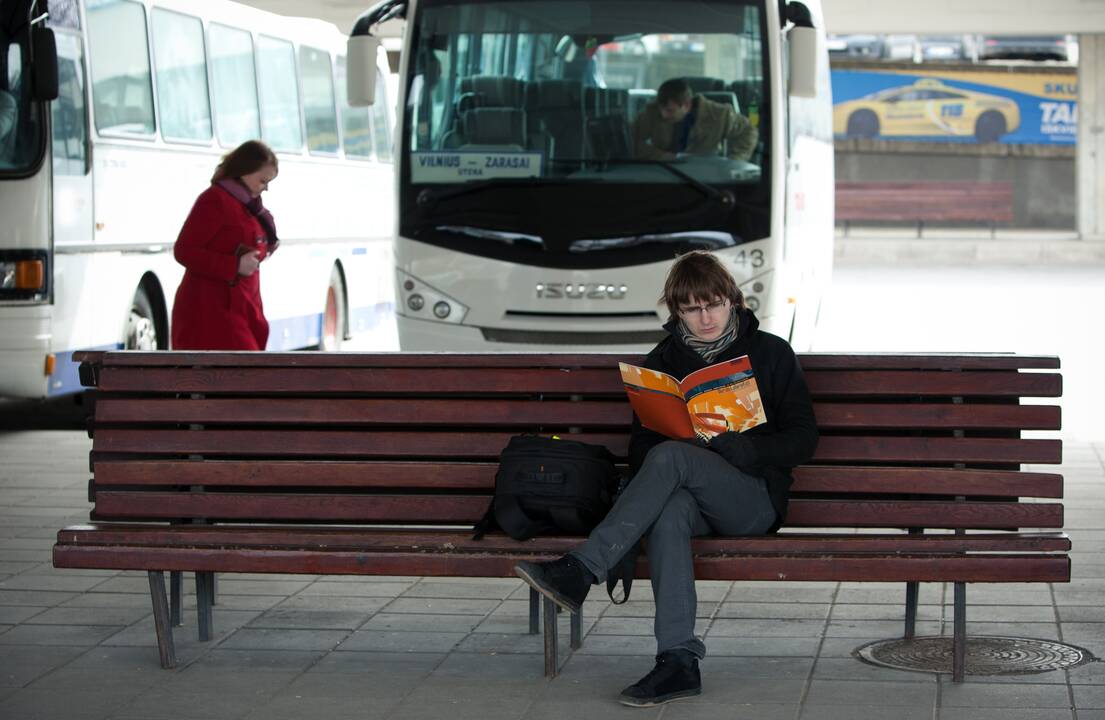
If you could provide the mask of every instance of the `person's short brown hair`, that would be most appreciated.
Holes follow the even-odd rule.
[[[715,255],[705,250],[693,250],[679,257],[672,266],[667,276],[660,301],[666,304],[671,316],[677,316],[680,306],[687,306],[695,301],[710,302],[719,298],[728,300],[735,306],[743,309],[745,305],[744,296],[733,277]]]
[[[237,179],[257,171],[267,165],[271,165],[278,170],[278,161],[272,149],[264,143],[258,140],[250,140],[243,143],[225,155],[217,167],[212,178],[212,183],[225,179]]]
[[[666,81],[660,85],[657,91],[657,102],[660,107],[665,107],[672,104],[683,105],[690,101],[693,97],[692,89],[687,81],[681,78],[675,78]]]

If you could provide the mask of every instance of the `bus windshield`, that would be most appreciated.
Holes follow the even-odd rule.
[[[42,144],[42,107],[31,99],[31,83],[27,63],[30,56],[28,44],[29,37],[27,12],[16,12],[20,8],[25,8],[26,3],[19,3],[9,0],[0,3],[0,71],[0,175],[24,175],[36,165],[41,156]]]
[[[619,263],[671,252],[670,243],[718,248],[765,237],[769,227],[769,112],[766,106],[764,22],[760,4],[728,0],[428,0],[419,4],[411,39],[401,183],[401,230],[406,237],[472,248],[479,254],[620,254]]]

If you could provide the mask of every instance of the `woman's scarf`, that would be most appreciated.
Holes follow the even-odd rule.
[[[260,196],[253,197],[247,187],[240,180],[226,178],[214,183],[244,205],[249,212],[258,220],[266,234],[266,239],[270,253],[275,250],[279,242],[276,232],[273,216],[263,205]]]
[[[731,309],[730,316],[726,327],[720,336],[712,340],[703,340],[693,334],[682,319],[679,320],[678,326],[681,339],[689,347],[698,353],[709,364],[736,339],[740,325],[738,308],[734,305]]]

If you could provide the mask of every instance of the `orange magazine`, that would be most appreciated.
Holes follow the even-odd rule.
[[[697,436],[706,440],[725,431],[741,432],[766,422],[766,416],[748,356],[742,356],[692,372],[681,381],[665,373],[619,362],[622,379],[631,404],[643,426],[673,438],[682,439]]]

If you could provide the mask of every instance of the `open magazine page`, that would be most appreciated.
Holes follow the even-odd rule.
[[[678,383],[671,375],[624,363],[619,363],[622,378],[631,405],[644,427],[673,438],[691,438],[695,433]]]
[[[690,374],[679,384],[695,433],[704,440],[726,431],[743,432],[767,421],[758,387],[747,355],[716,364]]]

